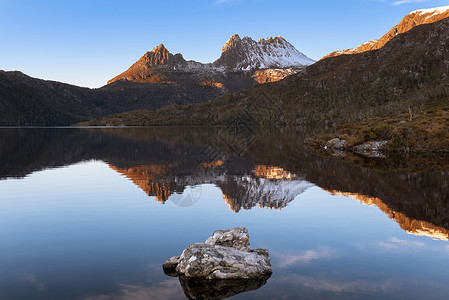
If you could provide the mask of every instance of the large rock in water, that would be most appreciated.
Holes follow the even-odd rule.
[[[250,250],[248,231],[243,226],[228,230],[219,230],[214,232],[212,236],[203,243],[190,244],[179,257],[174,257],[167,260],[163,266],[165,272],[169,275],[176,275],[188,278],[197,278],[209,280],[225,280],[252,279],[265,278],[272,273],[268,249],[260,249]]]

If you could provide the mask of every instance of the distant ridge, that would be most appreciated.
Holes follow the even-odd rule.
[[[378,40],[369,41],[357,47],[356,48],[338,51],[335,51],[323,57],[322,59],[333,57],[345,54],[353,54],[360,53],[368,51],[376,50],[382,48],[386,43],[399,34],[402,34],[419,25],[427,24],[442,20],[443,19],[449,17],[449,6],[443,6],[445,7],[440,7],[428,9],[415,10],[404,17],[400,23],[394,27]]]

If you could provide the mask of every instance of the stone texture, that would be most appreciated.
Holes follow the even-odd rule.
[[[245,279],[256,278],[271,273],[271,266],[268,256],[262,255],[258,252],[237,250],[233,248],[215,245],[208,245],[204,243],[190,245],[182,254],[179,263],[176,268],[177,274],[182,274],[187,277],[193,277],[211,279]]]
[[[343,150],[346,143],[346,140],[341,140],[338,138],[333,138],[326,143],[325,148],[326,149],[332,149],[339,150]]]
[[[206,242],[193,244],[189,245],[183,252],[180,257],[173,257],[166,261],[163,266],[165,272],[169,275],[175,271],[180,276],[188,278],[198,278],[210,280],[222,280],[253,279],[262,278],[272,273],[271,265],[268,250],[262,249],[250,250],[249,245],[249,238],[247,229],[243,227],[238,227],[230,230],[217,230]]]
[[[177,277],[176,266],[179,264],[180,258],[179,256],[175,256],[165,261],[163,265],[163,269],[165,274],[169,276],[176,277]]]
[[[386,150],[386,146],[388,142],[389,141],[373,141],[371,142],[365,143],[354,147],[354,152],[368,157],[372,157],[385,158],[385,156],[382,152]]]
[[[233,229],[227,230],[216,230],[211,237],[208,238],[205,242],[205,244],[210,245],[216,245],[234,248],[238,250],[246,251],[250,251],[249,237],[247,229],[244,227],[238,227]]]

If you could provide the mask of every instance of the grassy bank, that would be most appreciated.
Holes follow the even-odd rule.
[[[353,150],[356,146],[376,141],[388,141],[383,152],[405,155],[412,153],[416,154],[421,153],[445,153],[449,152],[449,107],[414,113],[411,109],[407,114],[385,117],[375,117],[364,121],[353,123],[347,123],[336,128],[336,133],[318,136],[308,140],[314,149],[324,148],[327,142],[334,138],[338,138],[347,142],[343,145],[345,150]]]

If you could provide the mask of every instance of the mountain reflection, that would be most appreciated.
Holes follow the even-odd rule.
[[[170,165],[164,166],[159,165],[151,166],[138,166],[125,169],[110,165],[111,170],[112,169],[128,178],[144,191],[149,196],[153,196],[158,201],[164,203],[167,201],[171,194],[178,191],[182,193],[184,190],[184,186],[181,190],[177,190],[176,181],[172,180],[173,178],[170,174]]]
[[[234,212],[255,207],[282,209],[312,185],[316,185],[336,195],[342,195],[355,198],[365,204],[377,206],[406,231],[413,234],[424,235],[445,240],[449,240],[449,173],[427,170],[417,173],[405,171],[382,172],[360,168],[337,159],[315,156],[306,149],[303,142],[309,131],[268,129],[261,132],[239,132],[240,147],[231,147],[233,130],[223,134],[223,128],[169,128],[81,129],[0,129],[0,179],[26,176],[32,172],[94,159],[106,162],[112,169],[128,178],[148,195],[163,203],[175,196],[183,193],[187,188],[207,184],[213,184],[220,188],[225,201]]]
[[[155,200],[165,203],[174,193],[181,194],[185,191],[186,187],[209,183],[216,185],[221,189],[223,198],[233,212],[238,212],[242,209],[248,210],[256,206],[260,208],[281,209],[285,207],[297,196],[313,185],[278,167],[257,165],[254,170],[248,169],[246,173],[241,175],[229,175],[229,171],[225,168],[225,164],[213,162],[208,165],[207,169],[202,168],[195,174],[184,174],[184,169],[178,170],[175,165],[159,166],[139,166],[123,169],[110,165],[111,168],[128,178],[150,196],[155,197]]]
[[[426,236],[431,238],[440,240],[449,241],[449,230],[446,229],[425,221],[420,220],[412,219],[408,217],[403,213],[395,211],[389,207],[380,199],[375,197],[371,197],[364,195],[359,194],[336,191],[327,191],[333,195],[344,196],[352,198],[357,200],[361,203],[366,205],[378,207],[381,211],[388,215],[389,218],[395,220],[401,228],[410,234],[420,236]]]
[[[313,185],[307,181],[301,180],[277,180],[262,178],[255,178],[251,176],[237,177],[239,176],[234,176],[215,184],[221,188],[223,194],[223,198],[233,212],[238,212],[242,209],[248,210],[256,206],[260,208],[281,209],[286,207],[297,196],[303,193],[305,190]]]

